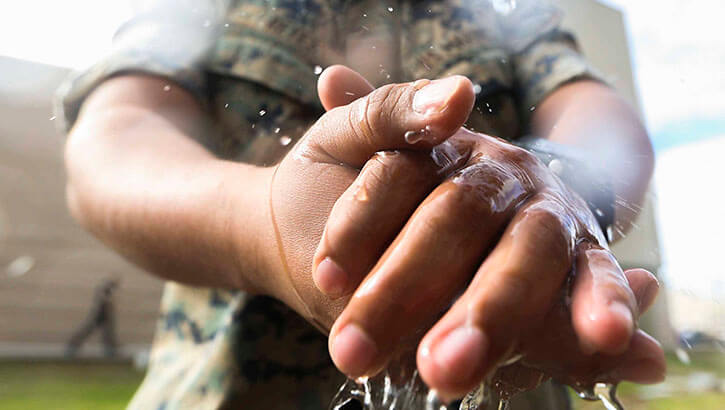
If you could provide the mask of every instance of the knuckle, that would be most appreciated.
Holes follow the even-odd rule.
[[[522,270],[517,266],[500,267],[497,271],[488,273],[498,278],[497,282],[492,284],[491,289],[496,288],[495,292],[488,290],[481,290],[474,298],[472,309],[476,314],[492,318],[506,316],[510,318],[512,324],[517,323],[520,315],[527,314],[521,303],[528,305],[535,304],[539,296],[537,281],[539,281],[536,277],[522,274]]]
[[[490,194],[490,190],[485,187],[450,183],[454,187],[448,190],[447,194],[442,197],[442,204],[447,214],[454,215],[460,215],[465,219],[471,221],[477,221],[486,220],[495,213],[495,206]]]
[[[377,137],[384,136],[390,122],[392,115],[392,108],[394,108],[392,101],[396,101],[399,97],[401,87],[395,84],[390,84],[379,88],[369,95],[366,102],[363,120],[372,136]]]
[[[371,172],[377,173],[381,181],[405,181],[410,183],[421,182],[424,177],[429,177],[426,175],[426,158],[419,155],[413,152],[406,152],[395,151],[391,152],[376,153],[373,161],[369,162]]]
[[[553,236],[560,234],[564,231],[564,226],[562,222],[562,218],[560,212],[555,208],[548,204],[539,204],[538,206],[534,206],[527,210],[527,217],[532,222],[534,227],[545,234],[553,234]]]
[[[538,168],[541,164],[539,160],[535,155],[524,149],[516,146],[510,145],[504,152],[504,156],[507,161],[522,169],[529,170],[533,170]]]
[[[532,189],[519,177],[495,160],[481,160],[455,174],[452,180],[461,194],[463,199],[475,202],[479,209],[479,213],[490,215],[496,213],[504,213],[530,195]]]
[[[556,270],[568,270],[571,264],[575,235],[571,225],[560,206],[549,201],[537,203],[524,211],[524,217],[528,231],[528,242],[526,246],[527,253],[534,257],[549,261]]]

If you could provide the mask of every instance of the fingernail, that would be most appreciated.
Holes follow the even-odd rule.
[[[413,99],[413,110],[419,113],[426,115],[443,112],[447,107],[450,99],[457,89],[460,78],[456,76],[432,81],[416,92]]]
[[[329,296],[334,297],[342,296],[346,292],[349,279],[349,275],[336,263],[330,258],[330,257],[326,257],[317,267],[317,268],[313,274],[313,279],[318,289],[323,293]]]
[[[333,360],[340,370],[349,376],[354,377],[364,376],[370,365],[377,353],[377,348],[375,343],[371,337],[362,329],[354,323],[350,323],[345,326],[336,336],[333,341],[331,349],[331,355]]]
[[[458,380],[468,380],[480,368],[486,353],[488,346],[487,339],[481,330],[475,327],[462,327],[452,331],[433,348],[433,359],[439,369],[451,378],[454,377]]]
[[[659,291],[659,282],[651,282],[642,292],[641,296],[637,299],[639,300],[638,307],[641,313],[647,310],[652,304],[656,298]]]
[[[642,384],[648,384],[659,383],[665,379],[665,369],[656,361],[648,359],[643,359],[629,362],[626,362],[611,372],[610,376],[618,380],[625,380]]]

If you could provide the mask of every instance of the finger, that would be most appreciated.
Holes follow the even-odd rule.
[[[461,396],[473,387],[516,347],[518,336],[529,328],[538,327],[556,300],[561,296],[560,289],[570,269],[573,258],[573,240],[576,236],[573,225],[562,205],[545,193],[540,193],[521,208],[507,228],[500,241],[481,266],[465,293],[425,336],[418,349],[418,368],[424,381],[447,397]]]
[[[640,316],[647,311],[654,302],[659,291],[659,283],[656,277],[651,273],[643,269],[631,269],[624,272],[629,285],[633,292],[637,302],[638,312]]]
[[[352,292],[379,258],[419,204],[434,187],[440,183],[441,177],[438,167],[427,153],[410,151],[386,151],[377,154],[365,165],[356,180],[336,202],[332,210],[313,260],[313,278],[318,289],[330,297],[341,297]]]
[[[474,96],[471,82],[463,76],[454,76],[434,81],[422,80],[411,83],[386,85],[347,105],[335,108],[323,115],[311,128],[302,142],[295,147],[296,156],[322,162],[343,163],[359,169],[375,152],[384,150],[405,149],[429,149],[453,135],[465,122],[473,106]]]
[[[612,382],[618,382],[624,380],[642,384],[652,384],[661,382],[665,379],[666,371],[666,362],[663,349],[659,343],[649,335],[641,330],[637,330],[632,337],[630,345],[628,349],[619,361],[620,365],[613,370],[609,372],[605,379]]]
[[[329,296],[338,297],[349,294],[356,288],[400,230],[418,205],[433,188],[438,185],[444,176],[461,167],[470,156],[471,148],[479,138],[484,138],[479,134],[475,140],[473,133],[462,128],[451,139],[433,148],[430,154],[410,151],[386,151],[378,154],[367,163],[356,179],[336,202],[328,220],[321,240],[313,259],[313,278],[319,290]]]
[[[607,250],[586,243],[580,245],[577,250],[576,273],[572,289],[572,322],[583,350],[590,353],[600,352],[610,354],[620,354],[627,348],[635,327],[635,319],[638,315],[636,299],[630,288],[628,281],[612,254]]]
[[[515,176],[513,171],[484,157],[435,189],[416,211],[402,231],[358,289],[333,327],[330,338],[331,357],[340,370],[354,377],[373,373],[385,364],[401,340],[430,325],[430,321],[440,313],[463,287],[480,263],[481,257],[491,245],[519,202],[523,201],[533,189]],[[342,340],[352,340],[342,336],[353,326],[358,335],[365,335],[354,348],[346,347],[342,349]]]
[[[541,369],[547,374],[562,382],[573,385],[598,381],[605,381],[604,376],[627,361],[636,361],[640,357],[648,354],[646,349],[642,352],[633,339],[640,336],[634,335],[630,346],[624,354],[615,356],[604,354],[593,354],[584,351],[581,347],[576,333],[572,326],[571,311],[562,298],[558,304],[553,306],[538,327],[534,327],[521,334],[517,348],[517,352],[523,355],[521,362],[530,367]],[[635,296],[644,294],[644,290],[654,282],[645,275],[639,274],[635,271],[648,272],[641,270],[633,270],[625,273],[630,278],[637,277],[629,282]],[[639,298],[638,303],[642,304],[646,303],[646,298]],[[654,349],[654,355],[658,355],[658,349]]]
[[[361,97],[365,96],[374,90],[374,87],[361,75],[355,71],[343,65],[334,65],[325,69],[320,75],[318,82],[318,95],[325,110],[328,111],[336,107],[346,105]]]

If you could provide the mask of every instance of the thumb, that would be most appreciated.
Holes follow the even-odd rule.
[[[318,94],[324,108],[328,111],[336,107],[346,105],[361,97],[365,96],[374,90],[374,87],[361,75],[355,71],[343,65],[334,65],[324,70],[320,76],[318,82]]]
[[[441,143],[456,132],[468,118],[474,103],[473,84],[464,76],[453,76],[437,80],[419,80],[412,83],[390,84],[379,88],[349,104],[333,108],[321,117],[308,131],[305,142],[297,147],[303,156],[320,154],[318,159],[323,162],[335,161],[359,168],[376,152],[383,150],[408,149],[429,149]]]

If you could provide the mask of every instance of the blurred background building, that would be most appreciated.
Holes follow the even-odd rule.
[[[95,288],[107,278],[120,278],[120,286],[115,295],[116,327],[122,355],[131,355],[147,348],[151,340],[160,297],[161,282],[138,270],[104,247],[78,226],[70,217],[65,206],[65,176],[63,166],[63,150],[64,136],[57,131],[50,101],[54,91],[69,72],[69,68],[0,56],[0,356],[60,357],[72,333],[86,319],[93,301]],[[94,335],[79,354],[92,356],[101,354],[99,335]]]
[[[95,286],[110,277],[122,279],[116,296],[117,328],[122,354],[131,355],[149,347],[159,302],[161,282],[138,270],[98,243],[72,221],[64,205],[63,136],[56,130],[51,95],[71,69],[82,69],[110,49],[110,39],[115,27],[128,18],[143,1],[100,2],[71,0],[63,2],[36,1],[16,2],[14,11],[0,16],[0,356],[60,356],[74,328],[82,322],[90,307]],[[669,345],[674,340],[670,320],[677,330],[697,329],[725,337],[723,268],[716,264],[718,238],[725,226],[717,206],[723,194],[711,183],[714,169],[725,175],[723,162],[717,159],[725,153],[724,141],[680,152],[674,146],[693,139],[688,121],[706,121],[699,140],[725,134],[725,121],[719,127],[717,102],[698,111],[707,118],[680,118],[675,125],[666,123],[672,110],[661,101],[661,88],[676,84],[670,91],[683,95],[702,80],[688,74],[653,84],[646,69],[652,69],[652,44],[666,45],[666,33],[651,33],[645,14],[647,7],[662,19],[662,7],[678,8],[674,0],[629,2],[582,0],[560,0],[567,13],[565,25],[577,32],[584,50],[593,62],[642,114],[652,130],[660,161],[656,177],[658,194],[651,195],[635,230],[614,248],[624,267],[645,267],[665,278],[668,290],[646,321],[646,327]],[[640,16],[640,25],[628,30],[622,9]],[[90,356],[102,352],[95,338],[84,350]],[[722,90],[724,66],[717,77],[707,80]],[[705,199],[709,206],[683,197],[683,192]],[[700,156],[710,152],[712,162],[699,162]],[[673,100],[667,104],[695,104],[699,102]],[[670,51],[688,58],[687,49]],[[685,173],[682,164],[694,164]]]

